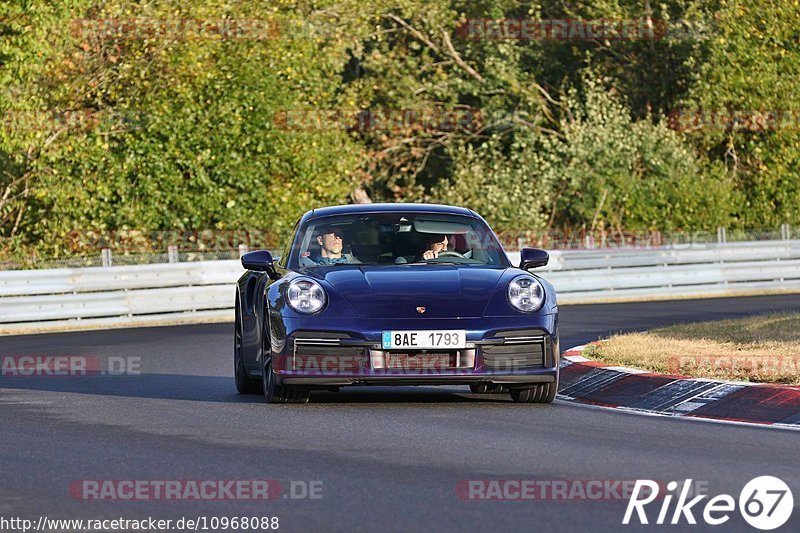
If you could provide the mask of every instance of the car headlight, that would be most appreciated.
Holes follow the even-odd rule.
[[[306,279],[300,279],[290,282],[287,292],[287,302],[291,308],[298,312],[306,314],[311,314],[319,312],[325,305],[327,297],[324,290],[320,284],[312,280]]]
[[[543,305],[545,298],[545,292],[543,287],[537,279],[531,276],[525,275],[520,275],[511,280],[508,287],[508,298],[511,306],[520,311],[528,313],[536,311]]]

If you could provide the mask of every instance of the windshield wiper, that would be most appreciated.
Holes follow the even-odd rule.
[[[428,260],[423,261],[418,261],[403,263],[393,263],[392,266],[420,265],[469,265],[474,263],[466,263],[450,261]]]

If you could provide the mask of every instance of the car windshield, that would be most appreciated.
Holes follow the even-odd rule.
[[[392,212],[330,216],[312,220],[302,228],[294,243],[297,251],[293,259],[293,267],[321,267],[347,265],[470,265],[507,266],[507,260],[497,239],[480,219],[466,216],[446,214]]]

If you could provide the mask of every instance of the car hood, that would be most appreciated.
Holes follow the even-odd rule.
[[[390,265],[386,266],[354,266],[317,269],[307,274],[324,282],[332,292],[331,298],[339,297],[345,299],[360,316],[366,318],[471,318],[482,316],[504,272],[504,268],[494,268],[448,265]],[[417,311],[417,307],[425,308],[424,314]]]

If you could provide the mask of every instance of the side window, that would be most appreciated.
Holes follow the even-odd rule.
[[[278,263],[282,268],[286,268],[291,250],[292,244],[296,237],[297,232],[300,219],[298,219],[294,226],[290,237],[286,246],[283,251],[282,255]]]

